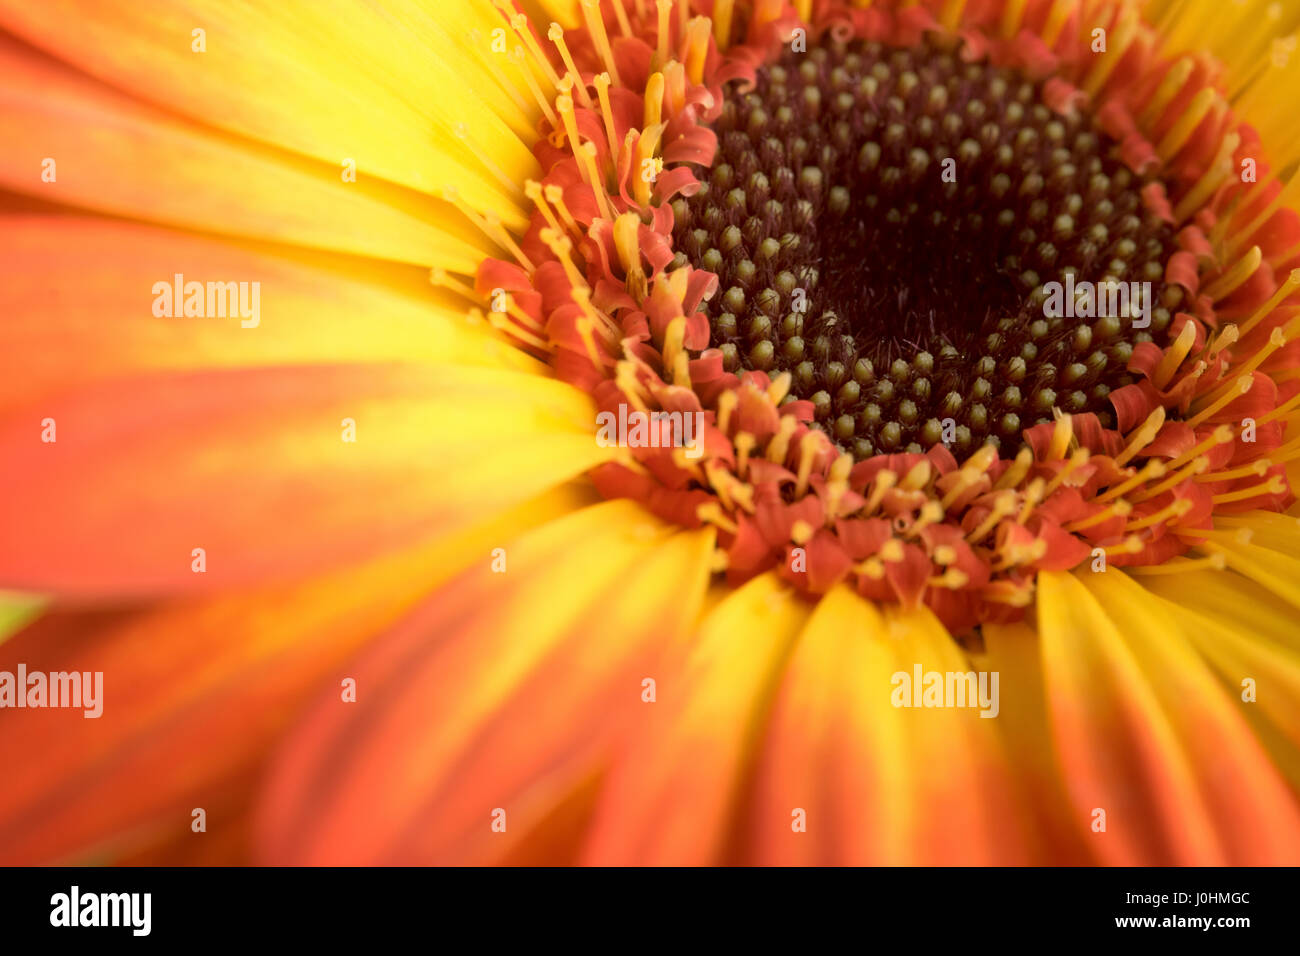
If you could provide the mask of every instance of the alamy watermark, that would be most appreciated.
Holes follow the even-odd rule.
[[[895,672],[891,678],[892,686],[891,702],[895,708],[911,707],[940,708],[967,707],[981,709],[980,718],[995,718],[1000,711],[999,696],[999,672],[951,672],[923,671],[921,664],[916,663],[911,674],[905,671]]]
[[[72,885],[68,893],[57,893],[51,896],[50,925],[54,927],[130,927],[134,936],[148,936],[151,931],[151,892],[113,893],[83,893],[78,885]]]
[[[1058,282],[1047,282],[1043,288],[1047,296],[1043,306],[1044,316],[1050,318],[1131,318],[1133,329],[1144,329],[1151,325],[1152,287],[1151,282],[1134,282],[1104,281],[1100,283],[1085,281],[1076,282],[1073,273],[1066,273],[1064,285]]]
[[[256,328],[260,322],[260,281],[210,281],[206,283],[185,280],[183,274],[177,272],[171,282],[163,280],[154,283],[151,290],[154,296],[152,310],[154,317],[204,317],[213,318],[240,317],[242,328]]]
[[[82,708],[84,718],[100,718],[103,711],[103,672],[28,672],[26,663],[18,663],[16,672],[0,671],[0,708]]]
[[[598,428],[596,439],[600,447],[662,448],[681,447],[688,459],[699,459],[703,453],[704,412],[630,411],[625,403],[619,403],[617,415],[610,411],[602,411],[595,417]]]

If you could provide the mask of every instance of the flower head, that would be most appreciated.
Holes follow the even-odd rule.
[[[6,665],[104,674],[104,718],[92,727],[32,706],[0,734],[19,781],[0,800],[0,844],[13,859],[187,858],[191,810],[216,808],[219,857],[282,862],[1282,862],[1300,855],[1295,779],[1300,665],[1290,628],[1300,539],[1290,479],[1299,419],[1300,220],[1293,208],[1296,152],[1278,92],[1295,87],[1295,17],[1276,5],[1054,0],[586,0],[539,4],[484,0],[447,9],[402,3],[337,23],[322,12],[168,7],[153,13],[0,4],[0,68],[40,91],[0,106],[18,141],[49,144],[43,177],[7,159],[10,311],[0,438],[18,466],[1,487],[0,584],[50,599],[42,615],[1,647]]]

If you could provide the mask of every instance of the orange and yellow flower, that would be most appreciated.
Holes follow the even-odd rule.
[[[1300,87],[1300,8],[1257,0],[614,0],[241,4],[186,0],[124,5],[0,0],[4,322],[0,347],[0,587],[0,672],[103,672],[103,717],[43,705],[0,710],[0,859],[5,862],[1251,864],[1300,862],[1300,510],[1292,493],[1300,451],[1300,236],[1290,95]],[[1050,279],[1147,282],[1146,317],[1044,311]],[[597,441],[598,422],[631,412],[700,421],[698,443]],[[989,678],[986,706],[930,706],[927,675]]]

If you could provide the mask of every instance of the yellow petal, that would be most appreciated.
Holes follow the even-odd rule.
[[[471,273],[493,248],[450,204],[379,181],[344,182],[339,158],[326,165],[213,131],[126,96],[51,62],[0,36],[0,73],[9,79],[0,89],[0,141],[18,145],[0,151],[0,185],[24,195],[119,216],[264,241],[283,242]],[[42,181],[45,160],[54,160],[54,182]],[[516,212],[511,222],[523,223],[522,213]],[[264,102],[279,102],[263,91]]]
[[[978,708],[921,708],[902,706],[900,672],[910,680],[916,672],[967,673],[971,665],[930,612],[881,611],[843,586],[822,599],[796,645],[782,678],[755,774],[755,793],[745,833],[749,861],[767,864],[951,864],[1024,861],[1026,848],[1021,820],[992,719],[980,718]]]
[[[519,220],[522,198],[470,154],[455,132],[463,122],[473,145],[499,167],[507,181],[517,184],[540,171],[528,145],[502,120],[499,111],[518,110],[466,47],[471,39],[460,31],[448,34],[416,4],[398,0],[384,5],[256,4],[201,0],[113,5],[81,0],[55,0],[40,4],[0,1],[0,24],[37,47],[139,100],[154,103],[191,119],[320,160],[332,169],[336,183],[344,159],[356,159],[360,180],[378,178],[438,196],[445,185],[455,185],[467,200],[510,221]],[[505,23],[486,2],[469,3],[481,27]],[[159,150],[146,164],[155,168],[169,158]],[[196,52],[194,30],[203,30],[203,52]],[[110,155],[95,160],[116,167]],[[463,23],[471,14],[462,11],[456,18]]]
[[[544,365],[493,335],[485,325],[474,326],[415,270],[344,260],[340,262],[298,261],[276,248],[256,248],[134,223],[88,217],[0,216],[8,265],[7,281],[0,287],[0,310],[11,315],[40,316],[40,320],[0,323],[0,404],[106,379],[126,377],[155,370],[188,370],[295,364],[403,361],[502,367],[542,374]],[[155,282],[171,288],[178,273],[188,281],[257,283],[257,325],[245,329],[232,300],[228,316],[184,317],[183,298],[172,297],[175,316],[154,315]]]
[[[1111,864],[1266,863],[1295,857],[1300,850],[1300,822],[1295,802],[1239,712],[1160,602],[1118,570],[1100,574],[1040,574],[1039,621],[1054,737],[1080,828],[1092,826],[1098,809],[1105,811],[1106,830],[1089,834],[1095,856]]]
[[[617,730],[653,705],[643,703],[641,683],[670,642],[691,625],[707,583],[712,531],[682,532],[661,523],[630,502],[613,500],[587,509],[505,544],[505,571],[496,574],[486,565],[456,580],[356,662],[358,704],[343,711],[336,701],[323,701],[294,737],[269,790],[261,830],[272,860],[283,862],[491,862],[518,852],[603,765]]]
[[[599,864],[696,864],[720,861],[727,848],[738,800],[742,797],[746,769],[761,732],[768,694],[793,637],[807,615],[807,608],[773,573],[754,578],[715,607],[701,625],[683,666],[665,672],[658,681],[657,702],[645,706],[636,732],[620,749],[602,792],[583,857],[585,862]]]

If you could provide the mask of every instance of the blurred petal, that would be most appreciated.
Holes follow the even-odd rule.
[[[377,176],[431,194],[451,184],[482,210],[494,210],[507,220],[518,219],[521,200],[460,144],[454,128],[464,122],[473,143],[515,184],[540,172],[526,144],[501,118],[502,111],[513,115],[521,132],[528,132],[527,119],[488,75],[483,57],[473,56],[469,28],[478,27],[485,52],[490,44],[489,30],[507,23],[487,2],[441,4],[435,17],[402,0],[379,5],[327,2],[298,5],[224,2],[220,0],[151,0],[119,5],[70,0],[30,3],[19,0],[0,0],[0,26],[129,95],[207,124],[319,159],[330,166],[336,184],[345,158],[356,159],[359,181]],[[205,30],[204,52],[193,51],[193,30]],[[98,154],[93,161],[119,174],[115,164]],[[149,164],[150,173],[170,160]]]
[[[580,474],[612,452],[593,441],[591,400],[568,385],[530,374],[443,366],[367,365],[207,371],[106,383],[9,411],[0,422],[0,451],[9,466],[0,478],[0,585],[83,598],[193,591],[298,576],[453,532]],[[56,422],[57,442],[42,442],[43,420]],[[190,570],[198,548],[205,549],[206,573]],[[343,441],[345,419],[355,423],[355,441]]]
[[[471,326],[462,313],[441,301],[423,275],[358,272],[356,278],[335,268],[300,263],[270,251],[134,223],[69,216],[0,216],[7,273],[0,291],[0,309],[10,316],[36,317],[0,323],[0,405],[75,385],[153,370],[185,370],[317,363],[416,362],[504,367],[542,373],[542,364],[480,327]],[[154,282],[172,283],[177,272],[189,280],[260,282],[259,323],[243,329],[240,317],[156,317],[152,309]]]
[[[355,662],[358,702],[343,705],[335,694],[321,701],[293,737],[269,789],[258,831],[269,861],[281,863],[485,863],[507,858],[582,796],[605,763],[614,732],[642,712],[642,679],[656,673],[655,663],[691,624],[703,599],[713,541],[712,531],[682,532],[662,524],[630,502],[613,500],[576,513],[506,545],[506,572],[477,569],[454,581]],[[505,832],[493,832],[495,811],[504,811]]]
[[[495,250],[448,202],[373,181],[344,182],[340,158],[330,167],[218,133],[132,99],[47,60],[0,34],[0,74],[7,78],[0,90],[0,140],[11,145],[0,152],[0,186],[38,199],[125,217],[207,232],[294,244],[472,273],[483,257]],[[55,182],[42,181],[43,161],[55,160]],[[517,209],[506,220],[517,228],[525,219]]]
[[[892,607],[886,614],[843,586],[822,599],[798,641],[780,687],[757,776],[755,802],[747,835],[753,862],[768,864],[952,864],[1021,862],[1027,856],[1021,820],[992,719],[980,718],[978,708],[894,707],[894,674],[903,671],[911,679],[918,664],[924,672],[969,672],[973,668],[949,635],[929,611],[904,612]],[[806,813],[806,833],[795,830],[791,818],[798,809]]]
[[[88,720],[77,709],[6,709],[0,745],[6,785],[0,789],[0,863],[112,862],[127,854],[150,854],[161,844],[225,863],[246,860],[250,849],[240,819],[271,744],[333,674],[330,692],[338,695],[338,668],[349,654],[468,562],[488,562],[491,549],[520,531],[571,511],[587,499],[585,493],[561,488],[454,536],[292,588],[267,588],[210,599],[177,601],[137,612],[53,613],[0,646],[0,668],[13,673],[19,661],[30,671],[103,671],[103,716]],[[191,832],[191,810],[197,806],[206,810],[208,830],[202,835]]]
[[[1237,709],[1158,600],[1120,571],[1097,574],[1040,574],[1039,622],[1055,740],[1080,828],[1090,826],[1096,808],[1106,811],[1106,831],[1090,834],[1094,854],[1111,864],[1254,864],[1292,861],[1300,855],[1300,817],[1294,800]]]
[[[1082,865],[1092,862],[1068,801],[1053,751],[1038,634],[1030,624],[1023,622],[1015,624],[983,624],[984,652],[971,656],[978,669],[999,672],[1000,710],[997,726],[1006,745],[1025,814],[1034,820],[1035,829],[1042,834],[1041,845],[1035,847],[1035,860],[1052,865]]]
[[[702,622],[685,662],[658,682],[658,701],[643,711],[635,732],[621,748],[600,798],[583,857],[584,862],[596,864],[688,865],[720,862],[762,729],[772,687],[795,635],[807,616],[807,607],[772,573],[755,578],[723,599]]]

